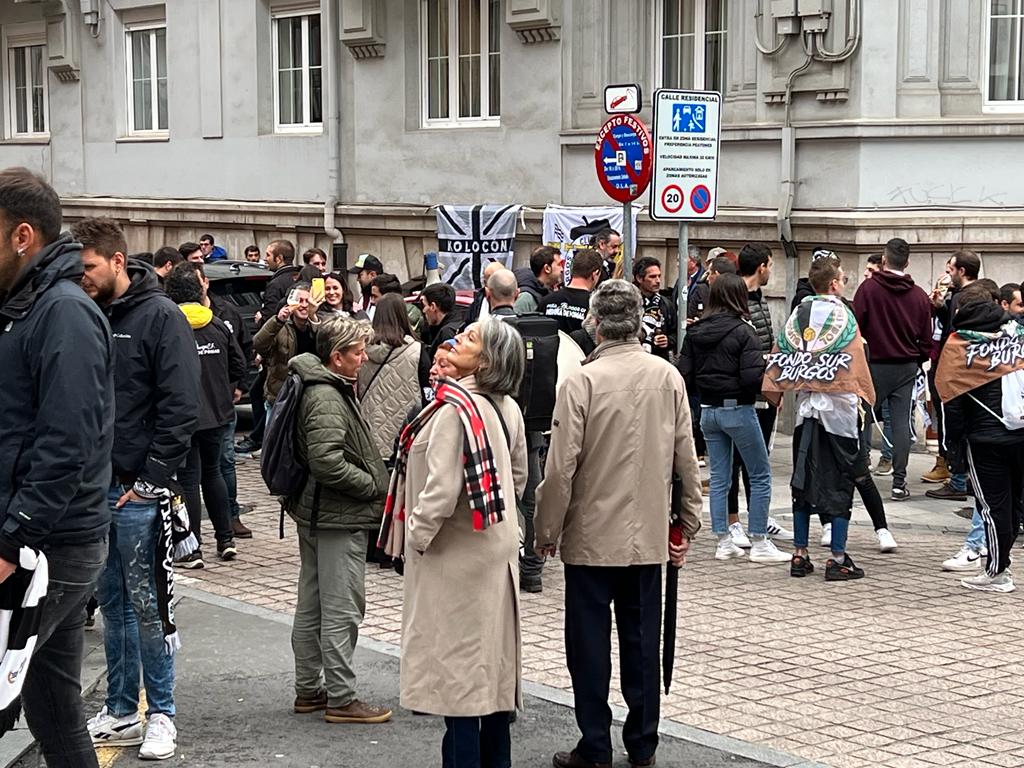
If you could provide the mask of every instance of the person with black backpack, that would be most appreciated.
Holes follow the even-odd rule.
[[[379,450],[361,413],[355,391],[359,370],[367,359],[366,345],[374,333],[368,322],[338,316],[321,322],[316,338],[316,354],[306,353],[294,357],[289,364],[290,375],[281,391],[282,400],[267,429],[266,442],[277,443],[276,435],[293,436],[296,462],[306,473],[299,491],[286,500],[286,509],[298,528],[300,567],[292,640],[295,663],[295,713],[324,712],[324,720],[333,723],[381,723],[391,718],[391,710],[363,703],[356,696],[352,659],[365,607],[364,575],[368,536],[379,529],[389,478]],[[302,387],[296,410],[289,405],[295,387]],[[294,415],[291,430],[281,429],[280,419]],[[265,458],[274,446],[264,445]]]

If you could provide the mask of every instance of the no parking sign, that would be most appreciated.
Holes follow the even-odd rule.
[[[622,203],[628,203],[640,197],[649,187],[652,170],[652,140],[647,128],[639,119],[629,114],[618,114],[608,119],[599,132],[595,145],[595,161],[598,178],[604,191],[613,199]]]

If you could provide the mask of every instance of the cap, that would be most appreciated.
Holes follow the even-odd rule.
[[[727,252],[727,249],[720,247],[710,248],[705,259],[705,264],[720,256]]]
[[[819,249],[815,249],[812,255],[812,261],[816,261],[820,259],[826,258],[839,259],[834,252],[830,250],[822,248],[817,248]]]
[[[382,263],[378,258],[371,254],[367,253],[363,253],[358,256],[354,266],[348,268],[348,273],[353,274],[357,274],[364,270],[371,270],[383,275],[384,269]]]

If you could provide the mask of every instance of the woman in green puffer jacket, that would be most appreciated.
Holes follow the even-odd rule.
[[[380,524],[389,478],[365,420],[361,417],[354,390],[360,366],[367,360],[365,346],[373,333],[368,322],[337,316],[321,323],[316,338],[317,354],[300,354],[291,360],[288,367],[302,378],[304,390],[296,426],[298,457],[310,470],[305,488],[288,510],[298,527],[300,566],[297,601],[292,634],[295,669],[295,712],[325,711],[326,722],[380,723],[390,719],[390,709],[365,704],[356,697],[352,658],[365,608],[364,575],[368,536],[375,536]]]

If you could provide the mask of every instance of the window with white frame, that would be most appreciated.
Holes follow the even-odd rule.
[[[274,88],[275,130],[279,132],[302,132],[322,130],[322,55],[320,14],[307,12],[275,13],[272,18],[272,44],[275,69]]]
[[[500,48],[501,12],[499,0],[423,0],[421,8],[423,119],[426,126],[497,125],[500,114]]]
[[[48,136],[47,59],[45,43],[45,28],[40,24],[25,23],[5,26],[3,32],[6,55],[6,75],[4,85],[7,106],[6,135],[10,138],[44,138]]]
[[[988,33],[987,104],[993,107],[1024,109],[1024,22],[1024,0],[988,0]]]
[[[167,133],[168,127],[167,35],[165,24],[127,27],[125,56],[127,73],[127,126],[129,135],[141,135]]]
[[[660,63],[659,70],[661,87],[724,91],[726,80],[727,0],[660,0]]]

